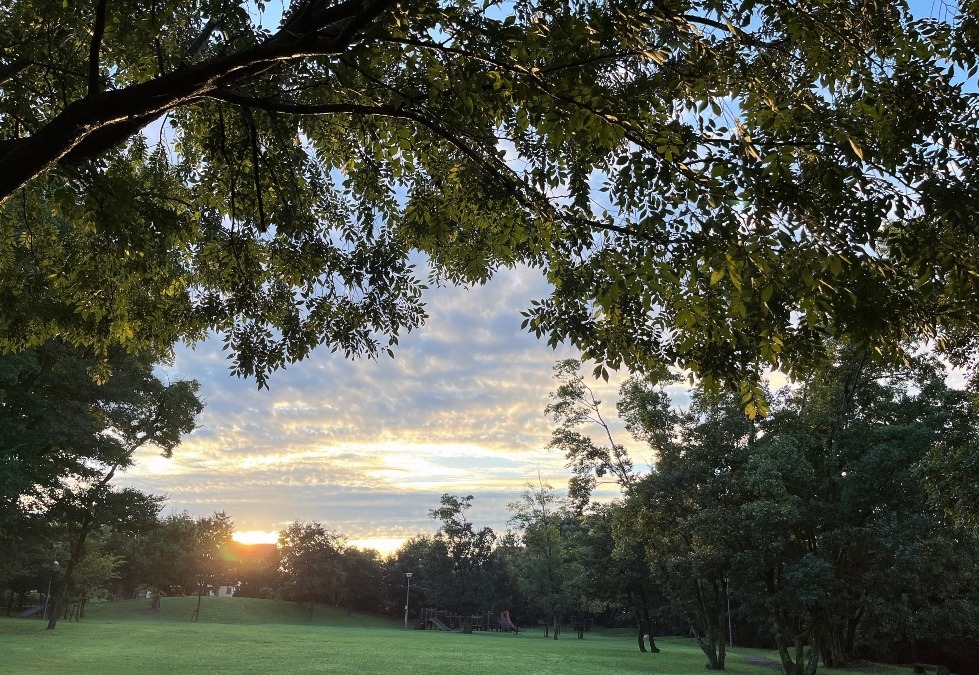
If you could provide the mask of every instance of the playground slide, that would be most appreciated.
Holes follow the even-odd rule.
[[[27,609],[20,613],[20,618],[25,618],[29,617],[34,616],[40,613],[44,610],[44,604],[38,604]]]
[[[434,627],[441,631],[449,631],[450,629],[442,622],[437,618],[431,616],[428,620]]]
[[[519,630],[517,626],[511,619],[508,610],[504,610],[500,615],[500,619],[499,622],[502,628],[509,631],[518,632]]]

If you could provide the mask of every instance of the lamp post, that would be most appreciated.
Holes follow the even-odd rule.
[[[729,644],[732,649],[734,648],[733,637],[733,633],[731,609],[729,589],[729,579],[725,577],[725,593],[727,604],[727,618],[728,622]]]
[[[407,630],[408,624],[409,601],[410,595],[410,579],[413,573],[411,572],[406,572],[405,574],[407,578],[406,602],[405,607],[404,630]]]

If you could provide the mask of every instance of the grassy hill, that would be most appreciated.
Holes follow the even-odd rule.
[[[310,618],[307,608],[291,602],[249,598],[221,597],[202,597],[198,622],[203,623],[240,624],[267,624],[375,628],[387,628],[400,626],[397,620],[354,613],[348,614],[345,610],[327,605],[316,605]],[[86,621],[113,622],[124,621],[189,622],[197,605],[197,596],[183,597],[164,597],[158,610],[150,610],[150,600],[139,599],[114,602],[90,603],[86,609]]]

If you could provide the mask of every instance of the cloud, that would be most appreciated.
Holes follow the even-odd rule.
[[[207,405],[196,429],[167,462],[146,451],[123,479],[130,485],[158,494],[166,493],[172,509],[202,515],[224,509],[242,530],[275,530],[295,519],[316,520],[354,539],[396,538],[437,529],[428,515],[443,492],[474,495],[473,520],[502,531],[506,526],[506,504],[519,496],[527,482],[541,475],[561,491],[568,477],[561,454],[545,450],[552,426],[542,413],[553,385],[552,371],[555,361],[576,355],[569,347],[554,350],[520,329],[520,310],[549,291],[540,273],[523,268],[502,271],[487,286],[433,288],[427,298],[430,319],[424,327],[403,337],[393,359],[349,361],[325,349],[273,376],[268,391],[257,391],[253,382],[230,377],[218,339],[180,350],[168,377],[199,379]],[[615,386],[602,383],[598,392],[612,402]]]

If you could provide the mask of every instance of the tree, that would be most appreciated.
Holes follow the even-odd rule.
[[[562,531],[563,519],[561,500],[557,498],[551,486],[540,481],[537,486],[529,483],[520,501],[509,504],[507,509],[513,514],[511,520],[520,532],[524,549],[519,571],[519,579],[523,592],[552,625],[554,641],[559,638],[561,616],[572,604],[565,536]]]
[[[396,615],[404,611],[404,605],[406,598],[412,613],[423,607],[448,606],[453,601],[452,590],[447,588],[448,580],[452,579],[451,564],[444,541],[433,536],[419,535],[406,540],[388,561],[385,577],[385,596],[388,612]],[[413,580],[408,588],[406,572],[411,572]]]
[[[61,572],[60,563],[65,536],[63,527],[58,523],[49,521],[34,513],[19,513],[12,519],[6,520],[0,538],[0,544],[7,553],[0,562],[0,580],[4,587],[4,595],[7,601],[5,610],[8,616],[12,610],[24,608],[30,592],[45,589],[44,603],[50,604],[50,586]]]
[[[553,431],[549,447],[563,451],[574,474],[569,484],[569,495],[579,510],[587,504],[600,480],[607,476],[623,490],[631,488],[636,479],[633,462],[624,446],[614,440],[611,429],[601,412],[601,403],[580,373],[580,362],[575,359],[568,359],[557,363],[554,369],[558,385],[555,391],[549,395],[553,402],[545,407],[545,414],[551,418],[557,426]],[[580,430],[581,426],[596,427],[606,445],[601,444],[586,432]]]
[[[194,429],[196,416],[204,408],[196,394],[199,385],[193,381],[164,382],[152,371],[158,360],[151,354],[134,355],[120,351],[102,359],[55,340],[38,348],[0,358],[0,453],[5,469],[0,495],[0,527],[9,516],[23,510],[43,513],[67,526],[69,535],[67,563],[55,599],[49,627],[54,629],[65,589],[71,586],[73,572],[85,553],[87,536],[100,525],[145,519],[150,512],[154,518],[159,500],[132,490],[114,491],[111,482],[116,473],[132,465],[135,452],[145,446],[155,446],[168,458],[184,434]],[[92,377],[104,366],[113,369],[113,376],[107,380]]]
[[[230,549],[235,524],[226,513],[222,511],[210,517],[199,517],[195,524],[195,534],[194,565],[197,581],[198,602],[193,615],[194,622],[199,619],[202,597],[207,589],[216,584],[223,585],[232,581],[232,560]]]
[[[123,562],[122,558],[105,550],[105,540],[110,528],[106,527],[94,537],[89,537],[86,543],[86,549],[83,554],[78,565],[74,568],[72,578],[73,588],[69,591],[76,594],[77,603],[74,608],[74,619],[79,620],[84,618],[86,605],[89,599],[104,595],[107,587],[112,580],[118,578],[118,570]],[[71,613],[69,608],[69,619]]]
[[[436,281],[483,282],[499,267],[525,263],[545,273],[555,290],[527,310],[527,328],[550,341],[569,340],[602,371],[622,365],[637,370],[675,364],[709,379],[758,380],[765,366],[802,372],[820,357],[829,334],[887,353],[903,352],[907,335],[933,337],[942,350],[970,349],[977,319],[975,214],[979,127],[973,93],[979,45],[976,3],[963,3],[938,17],[914,17],[903,2],[856,0],[812,7],[769,0],[664,2],[395,2],[391,0],[293,0],[273,30],[263,2],[105,0],[76,7],[46,0],[12,0],[0,14],[0,348],[34,347],[55,335],[105,356],[115,346],[164,352],[178,338],[199,339],[211,328],[223,334],[236,371],[265,383],[269,372],[305,357],[318,343],[351,355],[378,355],[423,321],[422,284],[409,262],[413,249],[426,253]]]
[[[326,529],[320,523],[295,521],[279,533],[279,567],[282,581],[283,597],[307,605],[308,617],[312,618],[316,602],[329,602],[338,606],[340,593],[345,583],[345,574],[341,562],[346,546],[346,541],[342,535]]]
[[[893,645],[927,640],[939,635],[951,642],[972,629],[971,589],[977,540],[974,533],[943,513],[948,504],[926,490],[931,457],[937,445],[954,454],[971,446],[975,413],[961,393],[947,388],[944,369],[931,357],[919,357],[909,367],[887,368],[873,362],[864,349],[837,345],[832,363],[817,370],[810,380],[778,393],[770,415],[760,422],[747,419],[739,396],[696,390],[669,443],[661,447],[655,468],[628,493],[616,537],[617,546],[640,543],[675,607],[689,617],[712,668],[723,669],[725,625],[731,606],[746,620],[769,631],[787,674],[812,675],[819,665],[841,667],[868,654],[893,653]],[[945,622],[954,615],[956,627]]]
[[[121,351],[104,360],[55,340],[33,350],[0,357],[0,455],[5,469],[0,484],[0,528],[4,518],[26,509],[43,511],[73,495],[78,499],[98,499],[99,492],[107,489],[116,472],[131,466],[137,448],[155,446],[168,458],[183,436],[195,427],[195,419],[204,406],[196,396],[199,386],[196,381],[163,382],[153,371],[157,361],[151,354],[133,356]],[[115,376],[105,381],[92,379],[101,367],[111,367]]]
[[[197,543],[197,530],[195,521],[187,512],[170,515],[158,520],[155,526],[141,533],[135,540],[136,549],[127,563],[137,569],[136,576],[141,581],[140,589],[149,592],[151,599],[151,610],[160,609],[163,595],[191,595],[198,587],[195,550]]]
[[[492,606],[504,572],[502,563],[494,554],[496,535],[490,527],[476,529],[465,513],[472,505],[473,496],[458,497],[447,493],[442,495],[439,508],[430,510],[429,517],[443,522],[435,536],[435,544],[445,552],[445,572],[437,582],[440,591],[436,597],[439,603],[462,614],[464,632],[472,632],[470,618],[474,613],[481,612]]]
[[[626,545],[643,545],[655,575],[676,609],[687,618],[711,670],[725,670],[730,570],[735,552],[729,545],[731,539],[736,540],[741,516],[736,510],[747,501],[744,474],[754,432],[739,399],[729,393],[712,393],[700,390],[694,392],[690,407],[680,418],[672,440],[660,447],[654,471],[644,477],[627,499],[618,539]]]
[[[590,502],[592,493],[600,482],[615,482],[627,498],[642,479],[625,445],[616,441],[611,426],[602,413],[601,402],[580,372],[579,360],[569,359],[558,363],[554,370],[558,385],[544,411],[556,424],[549,447],[562,450],[574,475],[569,484],[569,495],[576,511],[590,530],[577,550],[579,554],[588,555],[591,548],[605,549],[605,555],[595,559],[601,570],[595,570],[587,562],[581,567],[583,575],[596,574],[612,586],[599,590],[603,584],[594,578],[584,586],[591,586],[590,592],[606,599],[625,596],[625,604],[635,615],[640,650],[646,652],[646,635],[654,654],[659,651],[653,638],[649,568],[642,543],[631,537],[613,537],[610,512]],[[676,379],[662,372],[660,378],[631,376],[622,384],[617,405],[618,414],[630,435],[656,453],[672,443],[675,426],[679,421],[662,386]],[[615,505],[608,508],[622,516],[625,512]],[[599,441],[589,434],[589,430],[597,430]],[[584,515],[589,506],[592,514]]]
[[[277,545],[273,544],[248,544],[232,541],[230,545],[234,567],[235,580],[238,585],[235,591],[235,597],[246,597],[272,599],[276,597],[279,585],[279,566]]]
[[[343,584],[338,595],[338,602],[349,610],[378,614],[384,611],[383,585],[384,573],[384,562],[377,550],[349,547],[344,550],[341,561]]]
[[[595,504],[584,515],[583,524],[586,528],[576,551],[588,576],[588,592],[592,598],[634,616],[639,650],[644,653],[648,650],[645,641],[649,640],[649,651],[659,654],[654,635],[656,627],[653,618],[653,612],[669,605],[659,587],[655,584],[643,544],[634,538],[621,536],[623,525],[622,520],[628,516],[621,503]]]
[[[952,448],[969,439],[954,431],[974,427],[976,410],[962,404],[962,393],[947,388],[944,368],[931,358],[919,357],[910,368],[888,369],[873,365],[860,350],[840,348],[834,365],[823,369],[801,389],[786,394],[755,447],[750,480],[755,495],[753,507],[744,509],[743,563],[764,580],[767,609],[771,615],[786,672],[814,672],[816,659],[828,667],[841,667],[858,658],[861,645],[866,650],[901,641],[915,642],[941,634],[947,641],[972,629],[973,614],[968,601],[975,562],[976,533],[954,526],[928,495],[921,471],[936,443]],[[805,645],[811,645],[812,655],[807,669],[801,657]],[[951,615],[956,617],[954,626],[946,622]]]

